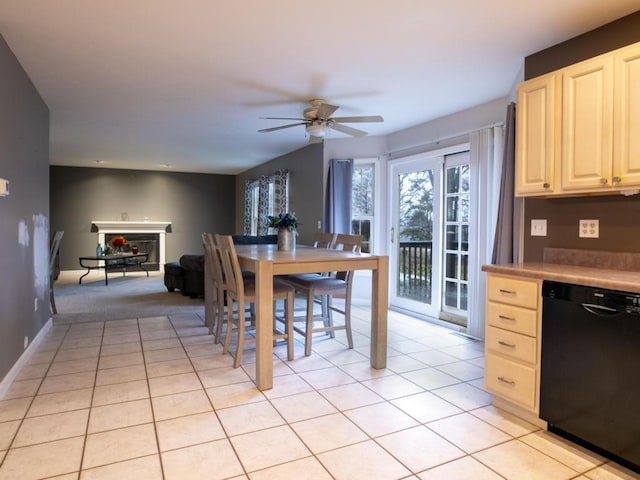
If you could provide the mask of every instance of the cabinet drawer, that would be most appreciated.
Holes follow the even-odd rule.
[[[489,301],[487,304],[487,324],[520,333],[534,337],[537,335],[537,320],[538,312],[536,311]]]
[[[536,339],[531,337],[490,326],[486,330],[486,336],[485,340],[487,349],[528,363],[535,364],[537,358]]]
[[[486,355],[485,374],[485,386],[487,390],[501,397],[507,398],[514,402],[531,409],[536,409],[536,369],[522,365],[489,353]]]
[[[537,282],[522,280],[491,275],[487,277],[487,295],[489,300],[532,309],[537,309],[539,301],[539,290]]]

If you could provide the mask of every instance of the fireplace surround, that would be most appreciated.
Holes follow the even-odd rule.
[[[171,221],[92,221],[91,231],[96,232],[98,236],[97,241],[99,244],[104,245],[106,239],[115,234],[123,235],[126,239],[127,235],[139,237],[138,235],[147,234],[154,234],[158,235],[157,245],[158,267],[161,270],[166,262],[166,234],[171,232]]]

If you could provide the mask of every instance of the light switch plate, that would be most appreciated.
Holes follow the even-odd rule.
[[[531,236],[547,236],[547,219],[531,219]]]
[[[580,219],[579,222],[579,238],[599,238],[599,219]]]

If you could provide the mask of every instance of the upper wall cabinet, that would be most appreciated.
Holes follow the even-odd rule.
[[[604,55],[572,66],[562,70],[562,125],[561,136],[562,140],[561,171],[561,190],[565,192],[573,190],[597,189],[611,185],[613,153],[613,56]]]
[[[640,125],[640,43],[587,60],[547,75],[532,79],[521,84],[518,89],[518,99],[516,145],[516,196],[575,195],[585,193],[608,193],[640,186],[640,137],[632,134]]]
[[[516,163],[515,168],[516,182],[516,195],[539,194],[550,194],[554,192],[555,184],[555,164],[558,157],[559,135],[556,120],[559,103],[556,99],[558,88],[558,76],[554,74],[548,74],[520,84],[517,91],[516,150]]]
[[[615,81],[614,90],[616,94],[614,108],[615,113],[614,122],[614,152],[613,181],[618,182],[620,188],[640,184],[640,44],[636,44],[618,51],[615,55]]]

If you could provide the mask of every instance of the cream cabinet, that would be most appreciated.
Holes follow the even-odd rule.
[[[539,374],[541,311],[541,282],[537,281],[494,274],[487,274],[487,285],[485,355],[485,388],[495,396],[504,399],[537,416],[539,408]]]
[[[604,55],[577,64],[562,70],[562,119],[561,190],[565,192],[575,190],[587,190],[609,188],[612,184],[611,180],[613,164],[613,55]]]
[[[559,129],[556,121],[560,105],[556,98],[558,90],[559,78],[556,74],[548,74],[519,84],[517,93],[516,126],[516,147],[515,182],[516,196],[542,194],[547,195],[555,192],[555,166],[559,158]]]
[[[640,185],[640,48],[640,43],[618,50],[614,56],[615,70],[615,79],[614,90],[616,94],[614,98],[614,146],[613,183],[622,188]]]
[[[518,97],[516,141],[515,191],[517,196],[531,196],[574,195],[592,193],[610,193],[640,188],[640,135],[634,134],[640,126],[640,42],[522,83],[518,88]]]

